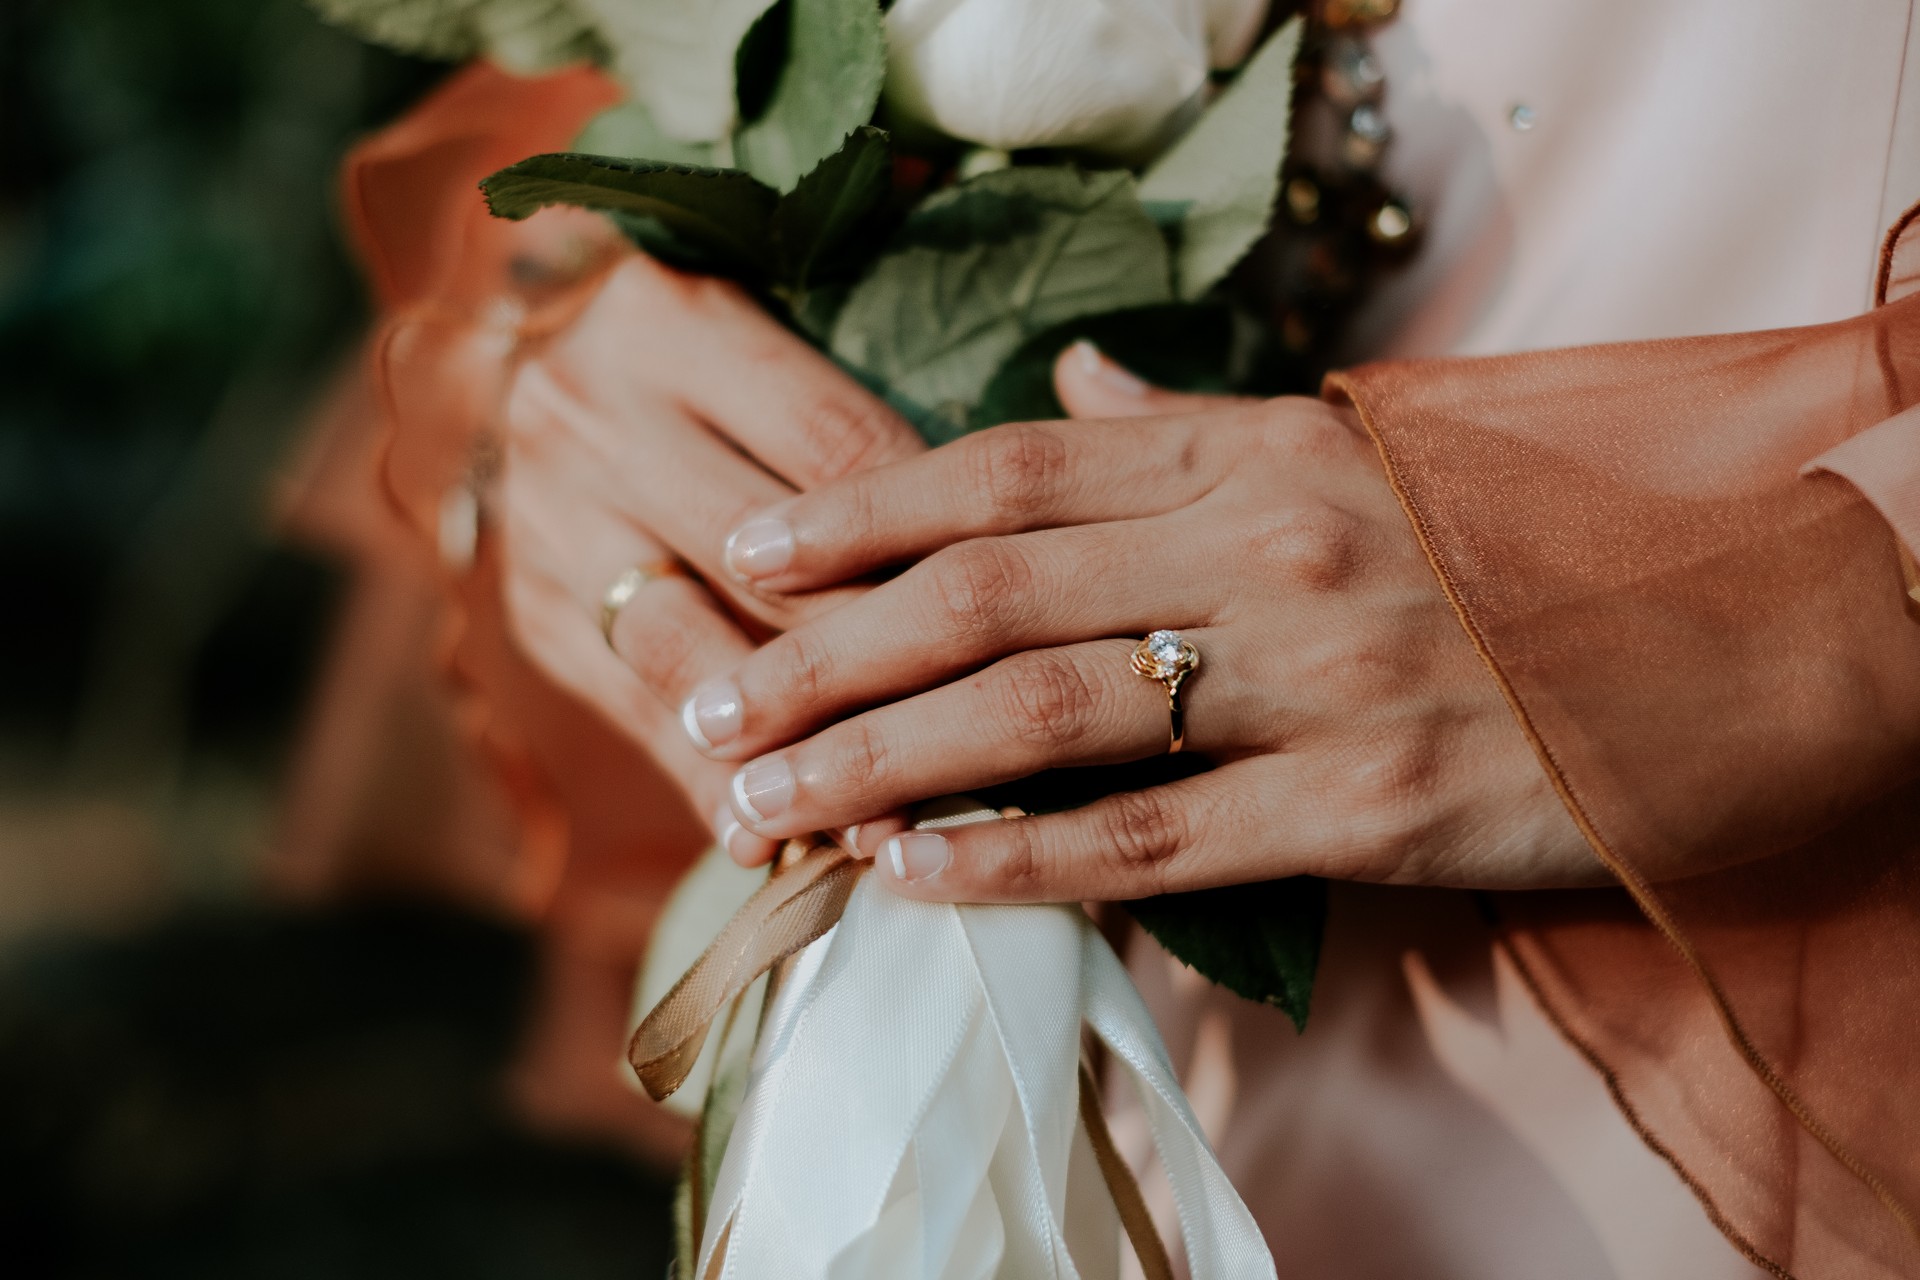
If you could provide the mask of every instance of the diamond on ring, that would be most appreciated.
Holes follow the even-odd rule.
[[[1178,753],[1184,745],[1184,711],[1181,701],[1181,685],[1199,664],[1200,656],[1197,647],[1175,630],[1159,629],[1150,633],[1136,645],[1130,660],[1131,667],[1137,674],[1160,683],[1166,691],[1170,718],[1169,753]]]

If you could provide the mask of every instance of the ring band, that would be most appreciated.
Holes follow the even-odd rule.
[[[662,578],[686,575],[685,567],[677,560],[665,559],[627,568],[611,583],[602,596],[600,604],[600,625],[603,637],[610,649],[614,647],[613,628],[619,614],[644,586]]]
[[[1198,648],[1175,630],[1155,630],[1136,645],[1130,659],[1131,668],[1137,674],[1161,684],[1166,690],[1170,720],[1169,754],[1179,753],[1184,746],[1185,728],[1181,691],[1184,681],[1200,664]]]

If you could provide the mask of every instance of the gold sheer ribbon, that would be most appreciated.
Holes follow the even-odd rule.
[[[768,880],[741,906],[699,958],[645,1017],[629,1042],[628,1061],[643,1086],[655,1101],[668,1097],[686,1082],[716,1017],[762,975],[825,934],[839,921],[854,887],[867,865],[820,834],[787,841]],[[1100,1109],[1097,1087],[1090,1069],[1083,1063],[1080,1072],[1080,1111],[1097,1163],[1146,1280],[1174,1280],[1170,1256],[1147,1209],[1140,1185],[1117,1150]],[[714,1256],[725,1256],[724,1234]]]

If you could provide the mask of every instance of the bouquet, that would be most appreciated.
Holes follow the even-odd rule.
[[[589,125],[571,152],[526,157],[481,184],[492,213],[517,220],[557,204],[602,212],[643,251],[674,267],[731,278],[896,408],[933,444],[1006,421],[1059,417],[1051,366],[1068,344],[1089,339],[1146,376],[1179,389],[1225,391],[1253,386],[1267,335],[1224,287],[1231,270],[1268,229],[1279,192],[1301,26],[1297,18],[1269,34],[1263,0],[584,0],[313,0],[325,14],[385,43],[444,57],[485,56],[529,72],[585,58],[610,68],[630,96]],[[689,1073],[716,1018],[737,1050],[714,1075],[686,1198],[691,1210],[680,1275],[809,1275],[1111,1275],[1115,1213],[1150,1276],[1167,1265],[1124,1168],[1113,1156],[1078,1057],[1083,1022],[1139,1086],[1181,1211],[1185,1251],[1198,1274],[1272,1274],[1257,1232],[1200,1137],[1144,1010],[1115,959],[1078,909],[956,907],[904,902],[874,889],[841,854],[800,844],[640,1027],[632,1057],[650,1091],[671,1092]],[[1324,888],[1303,879],[1129,903],[1134,916],[1179,958],[1234,990],[1304,1018],[1319,946]],[[1092,787],[1129,784],[1113,770],[1098,778],[1040,778],[1010,795],[951,805],[929,821],[997,820],[1011,799],[1027,810],[1070,807]],[[745,1001],[768,969],[778,977],[755,1038]],[[836,1157],[827,1180],[806,1166],[825,1149]]]

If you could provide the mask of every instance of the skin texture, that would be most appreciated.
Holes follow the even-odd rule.
[[[770,839],[858,823],[856,841],[895,890],[920,898],[977,901],[1108,900],[1305,873],[1375,881],[1497,888],[1587,885],[1606,881],[1448,605],[1358,423],[1316,399],[1249,401],[1169,395],[1144,386],[1085,346],[1065,353],[1055,380],[1075,421],[1008,426],[812,489],[748,520],[727,542],[726,565],[766,598],[792,599],[901,565],[898,575],[793,627],[695,691],[684,716],[697,747],[712,760],[743,763],[732,784],[734,810],[744,827]],[[1059,767],[1143,759],[1167,750],[1165,692],[1127,667],[1134,640],[1156,626],[1181,629],[1204,656],[1185,688],[1187,747],[1217,767],[1188,779],[1102,800],[1072,812],[929,834],[900,832],[902,806]]]
[[[925,449],[911,428],[730,284],[677,273],[635,256],[616,269],[579,320],[519,372],[506,412],[507,457],[501,502],[508,554],[506,594],[518,637],[544,666],[642,743],[698,807],[736,857],[750,863],[770,858],[774,843],[738,827],[725,800],[730,769],[693,751],[676,712],[695,684],[744,660],[759,639],[852,597],[858,590],[819,591],[797,599],[742,588],[720,567],[724,537],[744,516],[803,490]],[[678,560],[688,572],[651,581],[617,614],[612,631],[616,661],[600,631],[600,598],[625,568]]]

